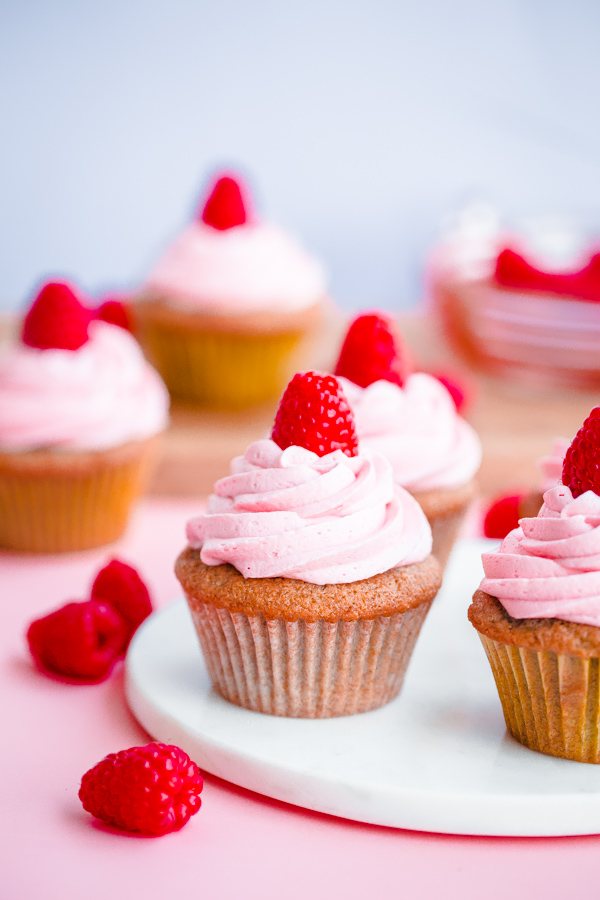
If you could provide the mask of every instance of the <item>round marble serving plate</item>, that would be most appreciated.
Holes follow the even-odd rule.
[[[305,808],[364,822],[416,830],[459,834],[532,836],[600,834],[600,767],[548,757],[524,748],[507,735],[493,679],[479,639],[465,617],[470,598],[481,577],[480,553],[498,542],[465,539],[454,548],[442,588],[425,623],[401,694],[392,704],[374,712],[328,720],[285,719],[249,712],[227,703],[212,690],[185,602],[181,599],[150,617],[141,627],[129,649],[126,666],[127,699],[134,714],[154,738],[183,747],[202,769],[250,790]]]

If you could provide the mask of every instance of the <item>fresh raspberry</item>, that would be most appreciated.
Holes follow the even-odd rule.
[[[127,625],[121,615],[109,604],[93,601],[71,602],[44,617],[31,622],[27,632],[27,638],[31,654],[37,664],[44,670],[71,678],[101,681],[109,675],[115,662],[122,654],[126,645],[128,633]]]
[[[322,375],[313,371],[296,374],[289,383],[280,402],[271,436],[272,440],[282,449],[293,445],[303,447],[321,456],[340,449],[348,456],[356,456],[358,452],[358,441],[355,429],[354,417],[339,382],[332,375]]]
[[[109,298],[101,304],[96,313],[97,318],[108,323],[116,325],[130,332],[133,332],[132,321],[126,306],[122,301],[115,298]]]
[[[148,589],[135,568],[117,559],[112,559],[97,575],[92,586],[91,593],[91,599],[111,605],[120,615],[126,621],[129,632],[128,641],[142,621],[149,616],[152,611],[152,604]]]
[[[502,539],[512,530],[518,526],[520,516],[519,511],[520,505],[524,497],[523,493],[513,495],[501,496],[493,500],[486,513],[484,521],[484,535],[489,538],[495,538]]]
[[[91,316],[90,311],[82,305],[71,288],[67,284],[50,282],[43,287],[25,317],[22,330],[22,342],[28,346],[40,349],[58,349],[77,350],[88,341],[88,327]]]
[[[203,780],[198,768],[185,752],[176,746],[156,742],[109,754],[83,776],[79,793],[84,809],[103,821],[125,830],[155,836],[178,830],[200,809]]]
[[[411,372],[408,354],[402,338],[392,318],[382,313],[374,312],[360,315],[351,323],[343,343],[335,371],[335,375],[341,375],[363,388],[378,380],[387,380],[402,387]]]
[[[573,440],[565,455],[562,476],[562,483],[570,488],[573,497],[577,497],[590,489],[600,496],[600,407],[594,407]]]
[[[247,215],[240,185],[235,179],[229,176],[223,176],[217,180],[205,204],[200,217],[204,223],[220,231],[226,230],[246,223]]]

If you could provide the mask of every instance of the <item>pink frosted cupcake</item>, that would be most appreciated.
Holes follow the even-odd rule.
[[[240,409],[278,397],[295,368],[306,338],[318,327],[327,290],[323,267],[280,227],[260,220],[252,211],[248,192],[240,180],[225,175],[217,180],[196,219],[174,240],[149,275],[133,308],[141,340],[164,378],[173,397],[204,406]]]
[[[361,448],[382,454],[391,462],[396,483],[411,493],[421,505],[431,525],[433,536],[433,553],[444,567],[469,505],[476,493],[475,477],[481,462],[481,446],[475,431],[458,413],[450,393],[438,379],[425,373],[411,373],[406,353],[394,322],[385,314],[374,312],[360,315],[350,326],[335,369],[354,414]]]
[[[419,506],[407,492],[394,485],[390,464],[376,453],[358,453],[352,415],[335,378],[308,373],[295,376],[282,399],[271,439],[252,443],[244,455],[232,461],[232,474],[216,483],[205,514],[188,523],[188,546],[176,562],[176,573],[184,589],[215,690],[229,701],[255,711],[295,717],[328,717],[366,711],[387,703],[398,694],[419,631],[440,583],[440,569],[431,552],[431,531]]]
[[[48,284],[42,289],[24,321],[21,338],[10,346],[0,361],[0,546],[10,549],[45,552],[81,550],[111,542],[119,537],[125,528],[133,502],[145,488],[156,455],[158,435],[166,428],[168,417],[168,393],[156,372],[148,365],[135,339],[123,328],[101,321],[91,321],[91,312],[83,306],[67,284]]]
[[[469,610],[469,619],[477,630],[489,659],[499,693],[507,726],[512,736],[526,746],[547,754],[585,762],[600,763],[600,691],[600,477],[600,408],[594,409],[566,453],[563,473],[565,483],[545,492],[543,506],[536,518],[525,518],[504,540],[498,551],[483,555],[485,576]]]

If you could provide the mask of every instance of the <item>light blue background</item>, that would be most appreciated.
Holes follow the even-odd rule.
[[[325,261],[331,273],[335,298],[348,308],[378,305],[401,309],[414,303],[420,296],[423,260],[445,213],[473,195],[491,198],[508,214],[556,212],[572,214],[600,226],[600,3],[581,0],[438,0],[353,2],[349,0],[222,0],[218,2],[119,0],[88,3],[77,0],[0,2],[0,309],[18,309],[42,277],[68,275],[90,292],[136,285],[167,241],[191,216],[207,175],[221,165],[237,166],[251,178],[260,211],[296,232]]]

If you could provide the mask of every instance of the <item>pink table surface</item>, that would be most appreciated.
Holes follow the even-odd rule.
[[[202,809],[181,832],[156,839],[124,835],[103,827],[84,812],[77,797],[81,775],[107,753],[148,741],[148,736],[136,722],[125,704],[122,668],[102,685],[73,687],[44,677],[32,667],[23,638],[27,622],[70,599],[84,599],[96,570],[114,553],[138,566],[152,590],[156,606],[164,606],[180,593],[171,566],[183,543],[184,521],[198,509],[198,502],[150,500],[141,507],[125,539],[112,548],[61,557],[40,557],[0,554],[2,624],[0,629],[4,728],[0,774],[1,830],[0,896],[5,900],[43,900],[204,897],[211,900],[321,897],[426,898],[559,898],[585,887],[584,896],[597,897],[599,838],[509,839],[456,837],[412,832],[359,824],[295,808],[251,793],[207,775]]]

